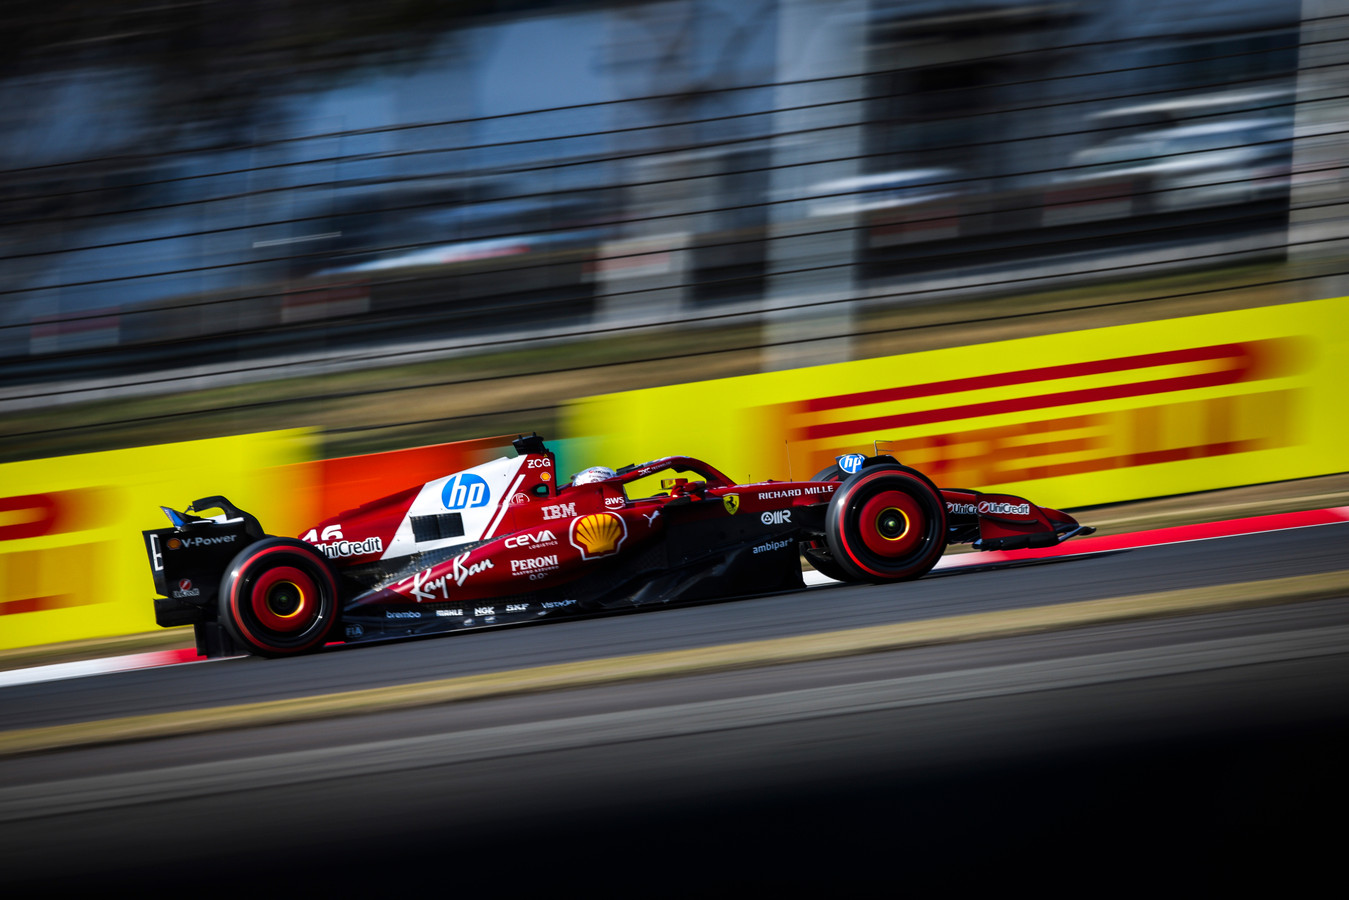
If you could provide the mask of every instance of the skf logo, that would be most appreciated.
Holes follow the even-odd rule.
[[[570,543],[580,551],[583,561],[616,554],[627,535],[626,522],[619,516],[609,513],[599,513],[580,517],[572,522],[569,535]]]
[[[738,494],[732,493],[723,496],[723,503],[727,513],[733,515],[737,513],[740,505],[740,499]]]

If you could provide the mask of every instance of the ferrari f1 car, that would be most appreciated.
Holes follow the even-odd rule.
[[[553,455],[536,434],[513,442],[517,453],[383,497],[315,525],[299,539],[267,535],[257,519],[219,496],[197,500],[183,512],[164,507],[173,527],[142,532],[157,591],[156,618],[160,626],[194,625],[200,654],[212,657],[243,653],[277,657],[315,650],[330,642],[356,642],[502,625],[618,609],[802,588],[802,554],[818,571],[843,581],[893,583],[927,574],[949,544],[965,542],[984,549],[1042,548],[1090,531],[1070,516],[1014,496],[935,487],[923,474],[884,455],[848,454],[809,481],[738,484],[701,460],[676,455],[560,484]],[[668,472],[656,496],[630,497],[629,484]]]

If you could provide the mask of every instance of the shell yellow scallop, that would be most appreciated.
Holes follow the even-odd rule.
[[[619,516],[609,513],[601,513],[584,516],[574,520],[571,529],[571,543],[580,550],[584,559],[606,556],[615,553],[626,536],[626,525]]]

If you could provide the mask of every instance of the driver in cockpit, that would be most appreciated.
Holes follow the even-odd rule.
[[[571,484],[578,485],[597,483],[613,477],[617,474],[614,469],[604,466],[591,466],[574,475]]]

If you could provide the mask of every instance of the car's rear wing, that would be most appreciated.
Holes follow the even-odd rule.
[[[196,625],[198,652],[207,655],[219,655],[210,651],[222,632],[217,622],[217,602],[220,583],[230,563],[241,550],[266,536],[258,520],[219,495],[196,500],[183,511],[161,506],[173,527],[142,531],[143,538],[158,598],[154,598],[156,621],[161,627]],[[221,514],[207,517],[202,513],[220,509]]]

